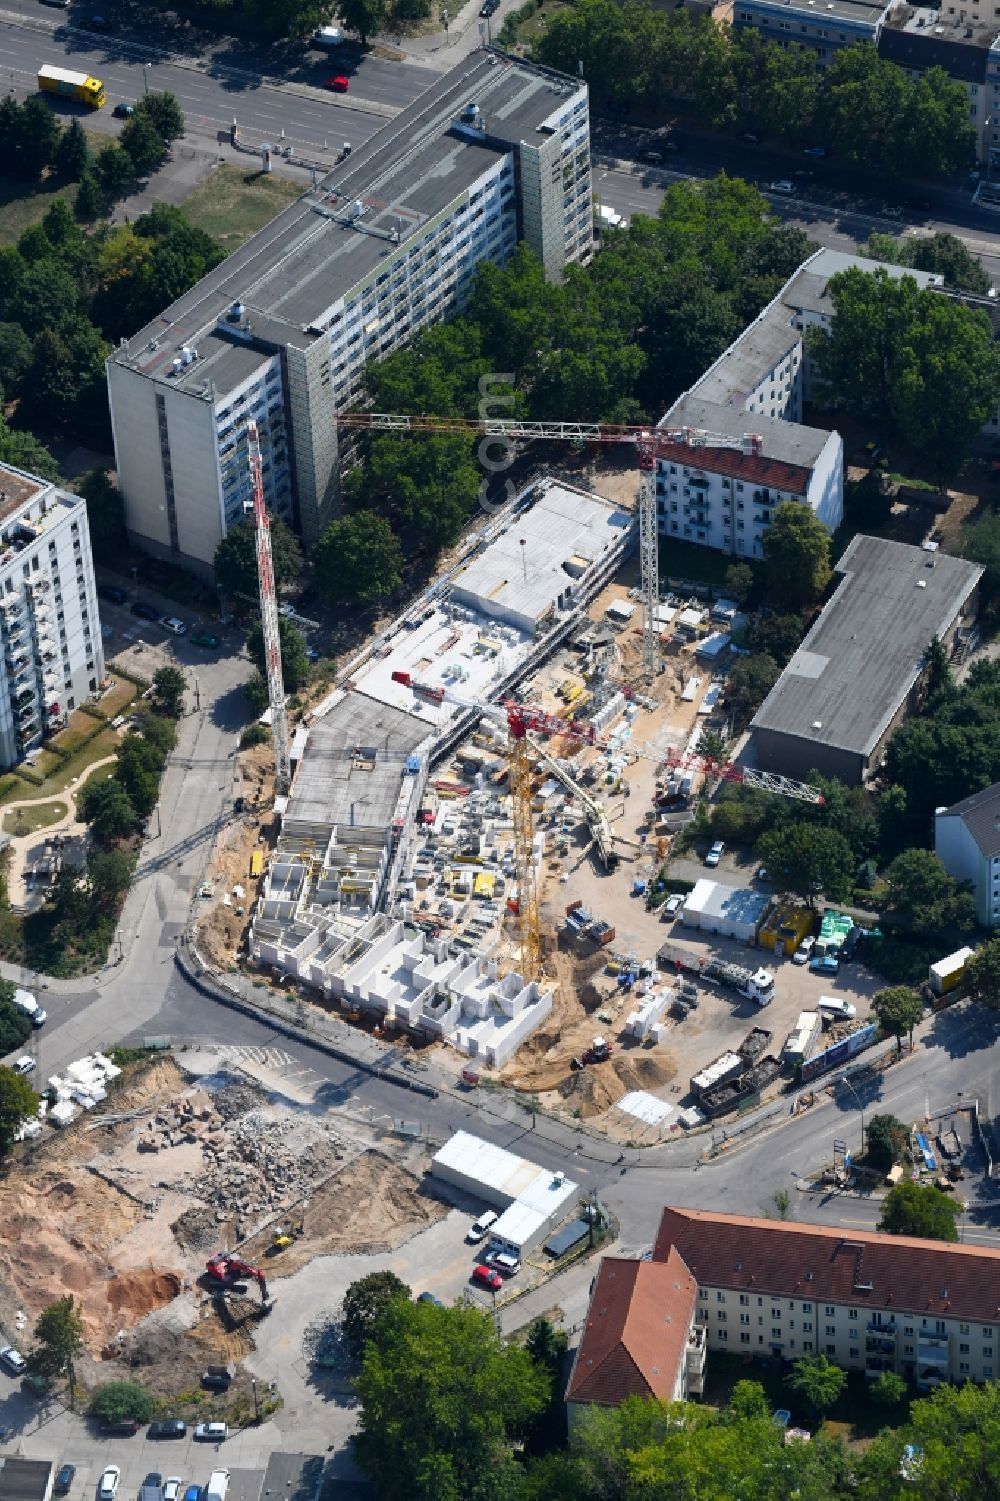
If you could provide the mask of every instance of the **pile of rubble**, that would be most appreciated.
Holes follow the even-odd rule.
[[[161,1108],[145,1125],[135,1143],[139,1152],[157,1152],[161,1149],[199,1141],[205,1147],[225,1144],[224,1123],[209,1094],[203,1090],[197,1090]]]

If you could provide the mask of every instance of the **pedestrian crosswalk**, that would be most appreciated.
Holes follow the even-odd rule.
[[[221,1058],[237,1063],[250,1063],[273,1069],[288,1069],[297,1065],[298,1061],[288,1052],[278,1048],[230,1045],[219,1045],[214,1049]]]

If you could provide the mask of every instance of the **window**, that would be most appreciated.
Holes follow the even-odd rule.
[[[968,1343],[960,1343],[959,1348],[959,1354],[970,1354],[970,1347]]]
[[[813,1310],[813,1306],[811,1302],[803,1302],[802,1307],[802,1313],[811,1313]]]
[[[826,1345],[826,1353],[831,1356],[834,1356],[836,1353],[836,1345],[831,1343]]]
[[[749,1296],[745,1294],[739,1294],[739,1304],[742,1306],[749,1306]]]
[[[970,1331],[970,1327],[968,1323],[960,1323],[959,1330],[960,1335],[968,1335]]]
[[[721,1329],[717,1331],[717,1336],[720,1341],[728,1341],[728,1331],[725,1329]]]
[[[725,1310],[719,1311],[717,1316],[719,1322],[725,1322],[727,1319],[727,1314]]]
[[[825,1305],[825,1316],[829,1318],[835,1316],[835,1307],[831,1305]]]
[[[740,1323],[747,1325],[750,1323],[750,1315],[747,1313],[741,1313],[739,1317],[740,1319]]]
[[[813,1348],[813,1343],[810,1339],[803,1342],[803,1348],[805,1352],[812,1352]]]
[[[813,1329],[812,1321],[803,1321],[802,1327],[803,1333],[811,1333]]]
[[[853,1321],[857,1321],[858,1317],[858,1309],[848,1309],[848,1316],[849,1320]]]
[[[959,1369],[960,1373],[968,1373],[970,1369],[969,1362],[965,1361],[959,1363]]]
[[[836,1331],[836,1326],[833,1324],[827,1324],[825,1327],[825,1332],[828,1336],[831,1335],[835,1335]]]
[[[782,1337],[782,1333],[780,1327],[776,1327],[772,1326],[772,1340],[780,1341]]]
[[[750,1344],[750,1333],[740,1333],[740,1342],[744,1344]]]

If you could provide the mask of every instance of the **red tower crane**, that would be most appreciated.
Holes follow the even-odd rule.
[[[288,792],[291,776],[289,738],[282,669],[280,636],[273,568],[269,518],[264,497],[259,436],[256,421],[250,420],[247,425],[247,432],[253,499],[253,510],[263,639],[271,721],[271,729],[276,771],[276,791],[279,795]]]

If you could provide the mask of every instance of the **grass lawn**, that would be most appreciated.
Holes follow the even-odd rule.
[[[182,210],[189,221],[215,239],[230,253],[274,217],[288,204],[302,195],[303,186],[272,174],[266,174],[256,170],[245,172],[233,166],[223,165],[215,169],[194,191],[182,205]]]
[[[16,836],[31,834],[52,826],[67,816],[68,804],[60,801],[52,801],[28,807],[9,811],[3,817],[3,829],[6,834]]]
[[[728,1403],[733,1388],[739,1380],[751,1380],[763,1385],[772,1409],[785,1408],[791,1410],[793,1423],[815,1433],[819,1427],[824,1437],[839,1437],[849,1444],[867,1443],[885,1428],[901,1426],[909,1420],[909,1402],[905,1400],[898,1407],[887,1409],[872,1401],[863,1373],[850,1372],[842,1396],[819,1426],[815,1414],[806,1410],[786,1384],[785,1378],[789,1367],[768,1361],[763,1364],[734,1355],[713,1351],[707,1360],[704,1399],[706,1405],[721,1408]]]
[[[74,198],[77,184],[55,184],[46,179],[36,183],[28,183],[22,178],[0,174],[0,246],[13,246],[24,230],[40,221],[51,204],[58,198]]]
[[[0,805],[31,799],[41,800],[63,791],[97,761],[114,754],[120,740],[118,733],[109,727],[102,731],[76,754],[64,760],[45,750],[34,763],[33,770],[44,775],[45,779],[38,787],[16,776],[5,779],[0,794]]]
[[[518,45],[525,45],[546,31],[548,23],[553,16],[566,8],[562,0],[544,0],[543,4],[525,21],[518,27],[517,40]]]
[[[103,717],[110,720],[120,715],[123,711],[137,696],[139,691],[135,684],[124,678],[115,678],[113,685],[100,699],[93,707],[99,710]]]
[[[706,584],[718,589],[724,588],[726,571],[735,563],[746,562],[756,574],[763,565],[750,559],[743,558],[672,538],[661,540],[659,566],[661,588],[665,587],[668,578]]]

